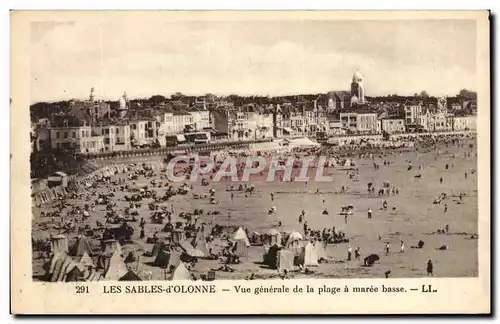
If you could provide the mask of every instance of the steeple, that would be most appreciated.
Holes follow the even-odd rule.
[[[93,86],[90,90],[89,100],[92,101],[96,100],[95,99],[95,90]]]

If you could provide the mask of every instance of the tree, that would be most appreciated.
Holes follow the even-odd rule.
[[[425,90],[420,92],[420,96],[423,98],[429,98],[429,95]]]
[[[185,95],[180,92],[176,92],[170,96],[170,99],[173,100],[178,100],[182,98],[183,97],[185,97],[183,96]]]
[[[470,91],[466,89],[461,89],[458,95],[460,97],[464,99],[470,100],[474,100],[477,99],[477,93],[472,91]]]
[[[149,98],[149,101],[155,104],[158,104],[166,101],[167,99],[167,98],[161,95],[154,95]]]

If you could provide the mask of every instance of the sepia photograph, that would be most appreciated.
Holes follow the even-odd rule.
[[[478,119],[481,114],[489,115],[489,84],[480,71],[479,20],[488,21],[488,13],[465,16],[414,15],[355,19],[295,15],[293,20],[270,12],[231,13],[189,12],[94,12],[41,14],[26,24],[27,81],[22,116],[29,116],[29,176],[31,197],[21,199],[26,209],[31,204],[29,221],[31,282],[48,287],[62,283],[77,287],[77,294],[89,293],[86,283],[169,281],[205,283],[236,280],[280,280],[260,293],[283,293],[281,284],[305,279],[312,283],[327,279],[391,279],[480,278],[480,267],[489,267],[490,242],[480,243],[480,238],[489,238],[489,211],[480,215],[480,191],[489,196],[489,184],[480,187],[478,174],[484,172],[477,163],[481,144],[489,157],[489,117]],[[126,293],[154,292],[154,286],[126,285]],[[178,291],[200,293],[209,286],[185,286]],[[406,288],[382,286],[383,292],[407,292]],[[480,265],[480,253],[484,253],[488,263]],[[480,222],[487,222],[486,232],[480,230]],[[104,286],[104,295],[115,288]],[[335,293],[325,285],[323,293]]]

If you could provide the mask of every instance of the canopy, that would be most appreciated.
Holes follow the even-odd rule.
[[[298,232],[295,231],[291,232],[288,238],[288,242],[294,241],[303,240],[303,236]]]
[[[268,232],[269,235],[278,235],[280,234],[279,231],[274,228],[271,228]]]
[[[320,144],[314,141],[313,141],[306,137],[302,138],[299,138],[290,140],[290,146],[298,148],[307,148],[316,147],[320,146]]]

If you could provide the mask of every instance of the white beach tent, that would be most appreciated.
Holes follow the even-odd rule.
[[[318,256],[316,248],[312,242],[308,242],[304,249],[303,262],[304,267],[311,266],[318,266]]]
[[[278,252],[277,259],[277,268],[279,271],[288,270],[286,271],[291,271],[293,270],[294,262],[294,253],[291,251],[285,250],[283,249]]]
[[[303,241],[302,243],[303,238],[302,234],[299,233],[295,231],[293,231],[293,232],[289,234],[285,247],[294,253],[294,255],[298,256],[301,254],[303,246]]]
[[[105,280],[112,280],[117,281],[127,274],[128,270],[128,269],[119,251],[115,250],[112,256],[109,261],[109,265],[107,269],[106,270],[104,277]]]
[[[302,137],[304,138],[299,138],[290,140],[290,142],[289,146],[290,146],[294,148],[311,148],[320,146],[320,144],[314,141],[313,141],[306,137]]]
[[[240,226],[233,236],[233,240],[236,241],[243,241],[248,248],[250,246],[250,242],[246,233]]]
[[[176,269],[174,271],[171,280],[191,280],[191,276],[189,272],[185,266],[183,262],[180,262]]]
[[[235,233],[233,237],[233,239],[235,242],[235,246],[233,250],[237,255],[242,256],[246,256],[248,252],[248,248],[251,245],[247,235],[245,231],[240,227]]]

